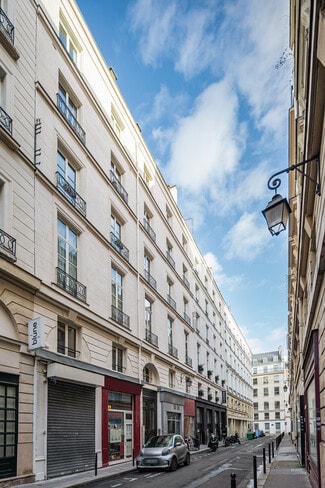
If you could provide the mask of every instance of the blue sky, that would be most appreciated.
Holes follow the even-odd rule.
[[[167,183],[178,187],[178,203],[208,264],[213,270],[216,281],[236,321],[245,335],[253,353],[265,352],[286,346],[287,316],[287,232],[271,238],[261,211],[274,194],[267,187],[268,177],[287,166],[288,110],[290,106],[292,60],[289,50],[289,0],[102,0],[77,0],[78,5],[108,66],[113,66],[121,92],[135,119],[141,126],[143,136]],[[285,173],[279,192],[286,196],[287,189]]]

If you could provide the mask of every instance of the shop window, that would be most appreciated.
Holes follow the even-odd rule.
[[[179,413],[171,412],[167,412],[167,426],[168,434],[180,434],[181,432],[181,414]]]

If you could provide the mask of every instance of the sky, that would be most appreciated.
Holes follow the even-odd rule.
[[[273,192],[266,187],[270,176],[288,166],[288,112],[291,102],[292,58],[289,46],[289,0],[112,0],[77,0],[78,5],[108,66],[112,66],[117,76],[117,84],[136,122],[140,124],[144,140],[168,184],[177,186],[179,207],[197,243],[236,322],[245,336],[253,354],[275,350],[280,346],[286,349],[288,307],[287,292],[287,231],[272,238],[261,211],[272,198]],[[287,175],[284,174],[278,193],[287,195]]]

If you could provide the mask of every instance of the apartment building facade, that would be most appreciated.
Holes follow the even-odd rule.
[[[262,431],[266,434],[277,435],[281,433],[290,433],[291,429],[290,412],[288,400],[289,392],[287,363],[284,354],[283,349],[280,345],[278,350],[257,354],[253,354],[253,365],[252,369],[253,385],[254,431]]]
[[[325,89],[325,2],[313,0],[301,2],[290,0],[291,16],[290,45],[293,51],[294,66],[293,75],[293,103],[289,115],[289,166],[305,161],[306,163],[300,167],[301,171],[292,171],[289,175],[289,201],[291,209],[289,228],[289,303],[288,336],[290,391],[293,437],[301,463],[306,466],[312,486],[317,488],[325,486],[325,399],[324,395],[325,381],[325,361],[324,346],[325,328],[324,273],[325,227],[324,222],[325,186],[324,125]]]
[[[177,205],[177,190],[165,182],[141,135],[141,129],[132,117],[119,90],[113,68],[107,66],[74,0],[61,1],[1,0],[0,49],[0,390],[3,437],[0,441],[0,479],[15,478],[41,480],[94,468],[95,460],[99,467],[129,460],[137,454],[143,442],[156,433],[178,432],[185,436],[197,434],[204,444],[210,431],[236,430],[244,435],[252,421],[251,352],[226,303]]]

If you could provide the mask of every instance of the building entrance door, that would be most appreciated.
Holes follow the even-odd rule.
[[[145,429],[145,435],[144,442],[148,442],[149,438],[157,434],[157,394],[155,391],[143,389],[143,425]]]

